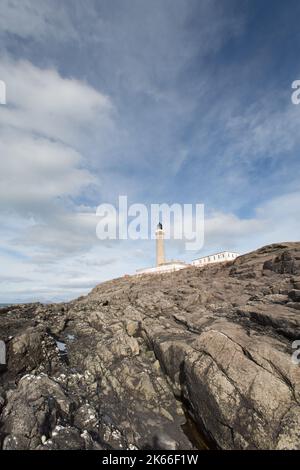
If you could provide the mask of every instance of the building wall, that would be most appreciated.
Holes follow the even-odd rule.
[[[194,266],[204,266],[208,264],[218,263],[222,262],[231,261],[235,259],[239,256],[239,254],[234,252],[229,252],[225,251],[227,252],[223,252],[211,255],[201,258],[194,260],[190,263]]]
[[[176,263],[170,263],[162,265],[155,267],[138,270],[137,269],[136,275],[149,274],[158,274],[163,273],[174,272],[188,267],[190,265],[183,263],[178,263],[174,262]]]

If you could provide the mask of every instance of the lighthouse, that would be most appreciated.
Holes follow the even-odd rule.
[[[156,235],[156,266],[159,266],[165,263],[164,248],[164,233],[163,228],[161,223],[159,222],[157,226],[157,229],[155,233]]]
[[[164,251],[164,239],[165,233],[161,222],[158,222],[157,228],[155,232],[156,240],[156,266],[154,267],[138,269],[136,273],[138,276],[146,274],[161,274],[173,272],[186,268],[190,265],[186,263],[181,261],[176,260],[166,261]]]

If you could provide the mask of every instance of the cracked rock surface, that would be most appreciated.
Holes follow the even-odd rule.
[[[68,303],[47,305],[37,304],[12,306],[0,309],[0,339],[6,343],[7,365],[0,368],[0,444],[3,449],[190,449],[194,446],[230,449],[300,449],[300,365],[292,361],[293,341],[300,338],[300,243],[282,243],[268,246],[238,258],[234,262],[202,268],[191,267],[171,274],[121,278],[98,285],[89,295]],[[193,421],[193,430],[198,427],[197,437],[188,428],[186,419]]]

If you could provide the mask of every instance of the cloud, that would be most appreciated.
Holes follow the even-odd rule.
[[[100,136],[111,122],[112,104],[110,99],[85,83],[78,80],[61,77],[55,69],[41,69],[26,61],[14,61],[10,59],[0,60],[0,75],[6,81],[8,90],[8,105],[0,107],[0,155],[0,177],[1,181],[0,198],[0,209],[7,211],[15,211],[21,216],[27,217],[29,213],[45,223],[51,212],[76,210],[76,206],[72,207],[71,199],[79,197],[86,188],[100,184],[99,180],[88,168],[88,156],[82,153],[80,147],[84,147],[83,142],[88,134],[87,130]]]
[[[99,92],[82,81],[63,77],[53,68],[39,68],[26,61],[15,61],[5,58],[0,63],[0,75],[8,84],[8,106],[0,108],[0,202],[2,269],[6,271],[7,278],[5,295],[11,296],[16,286],[14,279],[25,279],[18,283],[17,292],[25,299],[33,295],[34,289],[42,295],[48,290],[54,296],[56,271],[63,272],[62,260],[87,252],[97,243],[95,228],[97,221],[94,207],[81,201],[90,193],[96,192],[100,185],[99,177],[89,169],[88,154],[81,152],[90,133],[100,137],[112,123],[113,106],[109,97]],[[42,281],[37,277],[35,266],[49,266]],[[60,280],[67,293],[75,287],[62,276]],[[86,288],[92,282],[83,280],[81,288]],[[23,287],[28,288],[26,295]],[[57,292],[63,292],[58,287]]]
[[[15,245],[23,248],[27,247],[29,251],[33,249],[34,251],[31,256],[31,262],[52,261],[87,251],[97,243],[96,230],[97,219],[95,214],[85,213],[68,213],[57,210],[52,216],[40,223],[35,223],[24,233],[13,241]]]
[[[14,34],[26,39],[33,38],[43,40],[50,38],[58,40],[67,39],[71,39],[76,37],[76,33],[61,3],[54,1],[50,2],[45,0],[22,0],[22,2],[15,0],[1,0],[0,13],[0,32]]]
[[[240,217],[231,213],[224,213],[216,212],[207,217],[205,221],[205,241],[204,250],[208,250],[234,249],[243,253],[257,248],[261,246],[277,242],[297,241],[299,239],[300,227],[300,220],[298,215],[300,200],[300,192],[294,192],[270,199],[255,209],[255,216],[251,218]]]
[[[291,105],[290,99],[286,99],[280,110],[272,101],[272,97],[268,96],[256,103],[248,109],[240,111],[238,115],[233,115],[226,119],[225,128],[232,143],[229,150],[232,156],[247,161],[261,158],[278,159],[283,153],[295,150],[300,143],[299,127],[300,123],[300,113],[296,106]],[[229,151],[226,155],[227,163],[229,159]],[[281,101],[281,97],[277,96],[277,100]]]
[[[18,284],[19,283],[23,283],[28,281],[29,280],[25,277],[17,276],[13,276],[1,275],[0,278],[0,282],[1,284],[14,283]]]
[[[44,208],[52,201],[60,197],[78,195],[83,187],[95,183],[95,178],[86,170],[80,167],[83,159],[80,154],[71,148],[58,142],[54,142],[47,139],[38,137],[15,130],[4,132],[0,130],[0,152],[1,156],[0,167],[0,209],[7,211],[15,211],[24,216],[35,213],[35,209],[40,206],[39,215],[40,217]]]
[[[0,62],[0,75],[7,85],[7,98],[8,106],[1,107],[0,120],[1,125],[66,143],[70,145],[77,145],[84,132],[91,128],[95,131],[102,131],[111,124],[111,115],[113,111],[113,106],[109,97],[99,92],[85,83],[76,79],[61,77],[54,68],[41,69],[26,61],[14,61],[6,59]]]

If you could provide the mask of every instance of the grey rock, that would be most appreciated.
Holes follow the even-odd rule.
[[[285,305],[287,305],[287,307],[292,308],[296,310],[300,310],[300,303],[298,302],[289,302]],[[298,336],[297,334],[296,336]]]
[[[292,362],[292,342],[300,338],[299,290],[300,274],[300,243],[281,243],[265,247],[240,257],[231,263],[200,269],[193,267],[166,275],[120,278],[99,285],[86,296],[65,304],[15,306],[1,310],[0,336],[7,344],[7,369],[1,372],[0,439],[3,449],[184,449],[213,447],[225,449],[300,449],[300,366]],[[60,354],[56,347],[57,342],[65,345],[65,355]]]
[[[16,390],[9,391],[7,394],[7,404],[3,409],[0,417],[0,421],[3,423],[2,432],[7,435],[6,448],[25,449],[35,449],[40,442],[42,435],[50,435],[59,419],[64,419],[69,417],[71,409],[71,402],[58,384],[45,375],[34,376],[28,374],[21,379]]]
[[[300,290],[294,289],[290,291],[288,295],[289,295],[289,296],[292,300],[292,301],[296,302],[300,302]]]

